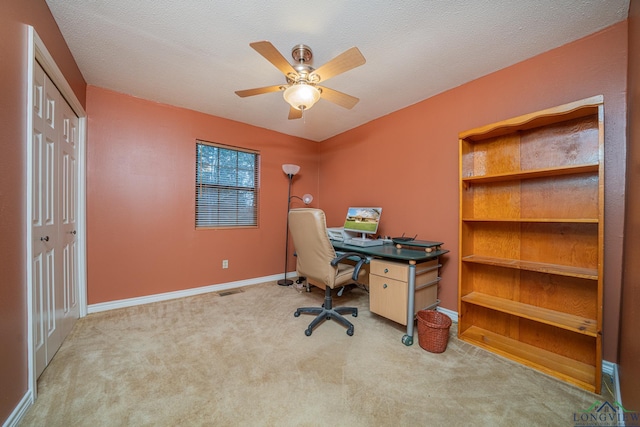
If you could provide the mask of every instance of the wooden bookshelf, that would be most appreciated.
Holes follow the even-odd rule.
[[[593,392],[600,393],[601,382],[602,344],[604,166],[603,96],[598,96],[473,129],[460,134],[460,194],[459,335],[461,339],[552,375]]]

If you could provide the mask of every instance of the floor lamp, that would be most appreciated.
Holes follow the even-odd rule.
[[[287,175],[289,182],[288,186],[287,209],[286,235],[285,246],[285,254],[284,277],[282,280],[277,281],[277,284],[281,286],[287,286],[292,285],[293,281],[286,278],[288,267],[289,221],[288,214],[290,209],[291,199],[296,198],[302,200],[305,205],[310,204],[313,199],[313,195],[305,194],[301,199],[300,197],[291,195],[292,179],[300,170],[300,166],[291,164],[282,165],[283,172]]]

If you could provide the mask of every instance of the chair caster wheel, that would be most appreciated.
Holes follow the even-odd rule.
[[[346,335],[353,336],[354,332],[354,329],[353,328],[348,328],[350,329],[347,329],[346,333],[348,334]]]
[[[411,346],[413,343],[413,337],[408,335],[404,335],[402,338],[402,343],[406,345],[407,346]]]
[[[356,313],[355,311],[353,314],[352,312],[352,317],[357,317],[358,315],[357,311]]]
[[[294,317],[298,317],[300,316],[300,312],[299,311],[295,311],[297,312],[294,312]]]
[[[311,329],[307,329],[306,331],[305,329],[305,335],[307,336],[311,336],[312,332],[312,330]]]

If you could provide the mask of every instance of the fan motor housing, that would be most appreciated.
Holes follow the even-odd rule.
[[[296,62],[303,63],[310,62],[313,56],[311,48],[306,45],[302,44],[298,44],[292,48],[291,54],[293,58]]]

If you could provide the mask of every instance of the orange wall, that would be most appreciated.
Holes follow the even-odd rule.
[[[457,311],[458,251],[458,133],[472,128],[599,94],[605,96],[605,253],[604,359],[617,361],[618,314],[620,301],[624,196],[626,103],[627,25],[626,21],[580,40],[545,53],[463,85],[334,137],[320,144],[320,196],[330,224],[340,224],[348,205],[379,205],[384,208],[379,232],[386,235],[417,234],[421,239],[442,241],[451,252],[444,259],[440,295],[443,307]]]
[[[619,371],[622,403],[626,409],[640,412],[640,360],[640,342],[637,329],[640,322],[640,265],[638,261],[640,257],[640,192],[640,53],[640,2],[631,2],[629,13],[629,41],[628,94],[629,132],[627,160],[627,194],[625,235],[623,282],[620,328]]]
[[[318,176],[317,143],[181,108],[160,104],[90,86],[87,91],[88,136],[87,153],[87,205],[88,303],[92,304],[272,275],[283,272],[288,181],[281,168],[282,163],[295,163],[302,167],[294,179],[292,195],[318,194]],[[260,150],[261,160],[260,213],[258,229],[195,230],[194,188],[195,184],[195,139]],[[222,259],[229,259],[229,268],[222,270]],[[295,270],[295,260],[290,256],[289,270]],[[292,208],[299,203],[294,198]]]
[[[26,272],[30,263],[26,258],[26,231],[28,224],[25,211],[26,163],[27,90],[29,83],[27,79],[27,25],[32,25],[45,44],[73,89],[80,102],[84,104],[86,85],[44,0],[3,0],[0,12],[0,132],[0,360],[0,423],[7,419],[28,390],[26,283]]]

